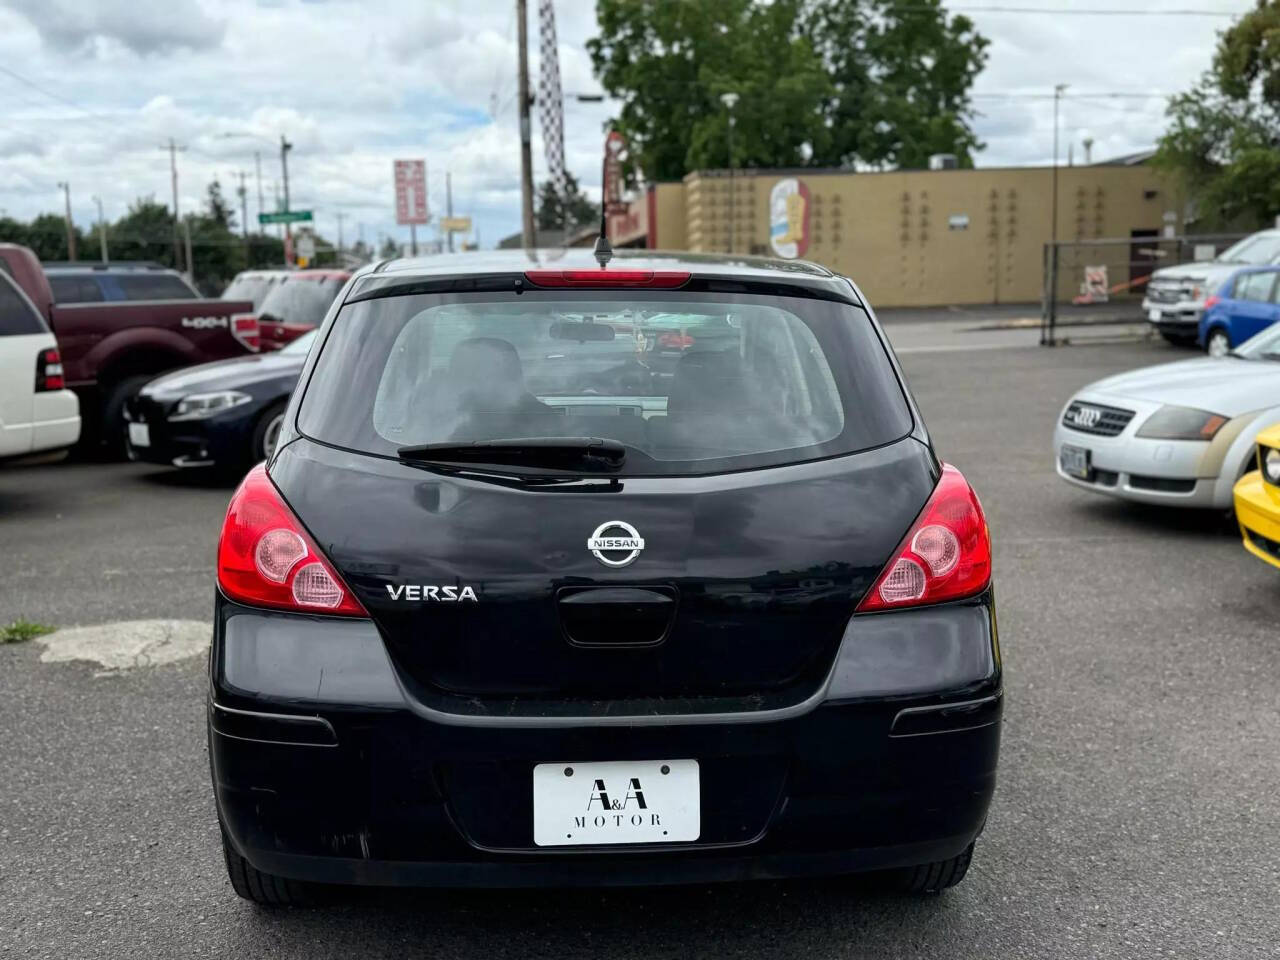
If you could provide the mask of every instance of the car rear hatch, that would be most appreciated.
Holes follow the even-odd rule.
[[[931,450],[912,436],[912,411],[867,314],[849,302],[709,291],[692,284],[680,291],[547,292],[391,296],[346,305],[327,337],[298,412],[300,439],[284,447],[271,467],[272,480],[377,623],[407,685],[424,696],[483,703],[485,711],[519,711],[533,705],[644,701],[647,712],[681,712],[687,699],[728,699],[740,710],[812,694],[828,672],[849,617],[928,497],[938,475]],[[646,364],[644,317],[680,311],[719,317],[736,333],[716,339],[716,351],[683,355],[674,369]]]

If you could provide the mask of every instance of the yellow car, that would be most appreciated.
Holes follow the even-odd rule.
[[[1236,516],[1240,525],[1245,549],[1273,566],[1280,567],[1280,424],[1276,424],[1259,433],[1256,439],[1257,470],[1246,473],[1234,486],[1233,493]]]

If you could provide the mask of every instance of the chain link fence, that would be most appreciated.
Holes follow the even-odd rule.
[[[1164,267],[1212,259],[1246,234],[1217,234],[1174,236],[1159,236],[1157,231],[1135,231],[1130,238],[1105,238],[1044,245],[1044,257],[1040,344],[1050,346],[1070,341],[1150,335],[1142,305],[1151,274]]]

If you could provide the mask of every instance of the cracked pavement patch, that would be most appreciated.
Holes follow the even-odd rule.
[[[208,649],[212,629],[210,623],[203,621],[172,619],[152,619],[120,622],[64,629],[35,639],[46,648],[39,657],[42,663],[85,661],[96,663],[111,672],[172,663],[201,655]]]

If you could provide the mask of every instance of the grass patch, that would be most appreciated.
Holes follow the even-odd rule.
[[[0,628],[0,644],[13,644],[26,642],[37,637],[54,632],[57,628],[50,625],[28,621],[24,619],[18,619],[6,626]]]

